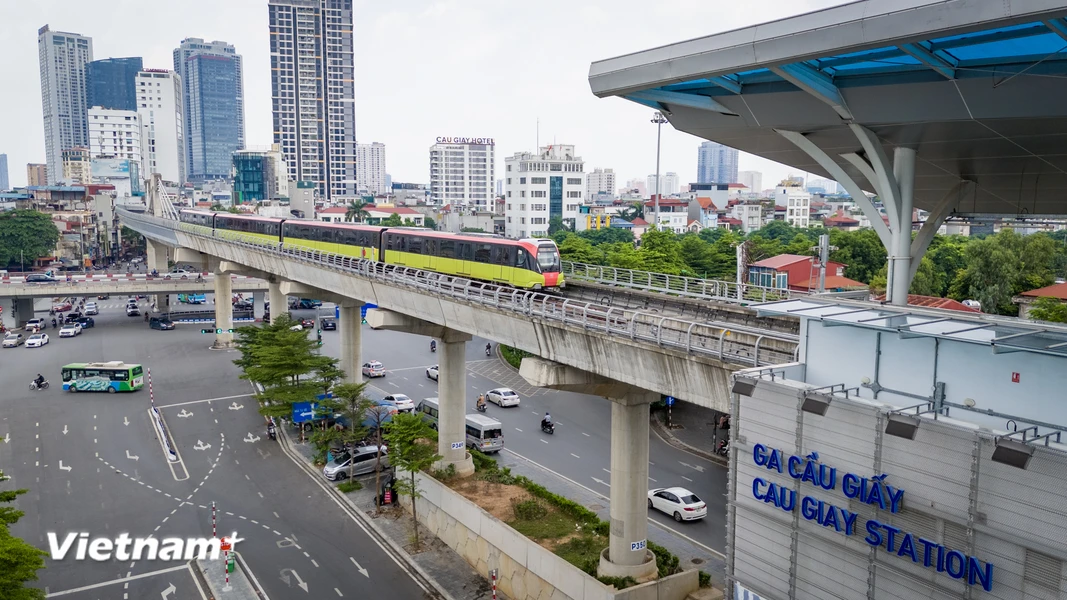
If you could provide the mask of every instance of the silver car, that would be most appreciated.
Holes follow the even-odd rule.
[[[351,467],[353,476],[363,475],[374,471],[378,463],[377,454],[379,446],[370,445],[356,448],[354,452],[345,454],[338,458],[327,463],[323,469],[323,474],[329,481],[340,481],[345,479],[349,476]],[[389,465],[387,447],[381,446],[381,468],[385,470]]]

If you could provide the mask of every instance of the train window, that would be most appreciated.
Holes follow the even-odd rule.
[[[498,256],[495,257],[494,263],[505,266],[511,266],[513,261],[514,247],[509,245],[498,245],[497,248],[498,252]]]
[[[385,236],[385,246],[386,250],[394,250],[394,240],[396,236],[393,234],[386,233]]]
[[[438,240],[434,238],[424,238],[423,241],[424,246],[423,249],[423,254],[429,256],[437,256],[437,245]]]
[[[423,246],[423,241],[421,237],[417,236],[408,236],[408,251],[412,253],[418,254],[422,254]]]
[[[456,244],[456,258],[460,260],[464,260],[468,261],[473,259],[473,243],[462,241],[458,241]]]
[[[515,263],[514,262],[515,266],[524,269],[528,268],[526,263],[527,259],[527,252],[522,248],[517,248]]]
[[[376,231],[365,234],[369,236],[370,243],[365,245],[376,248],[381,246],[381,235],[380,231]]]
[[[474,260],[481,263],[490,263],[492,246],[491,244],[480,243],[475,245]]]
[[[453,240],[441,240],[438,246],[438,251],[437,256],[443,258],[456,258],[456,242]]]

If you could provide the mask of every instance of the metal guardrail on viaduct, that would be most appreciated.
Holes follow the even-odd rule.
[[[345,275],[331,291],[377,304],[382,309],[393,310],[504,343],[560,363],[725,411],[727,374],[737,366],[762,366],[794,361],[797,336],[754,331],[739,331],[733,324],[693,321],[577,301],[555,295],[527,291],[329,253],[289,243],[277,244],[231,232],[208,233],[205,228],[119,209],[120,218],[127,225],[156,242],[198,250],[210,254],[212,249],[224,259],[309,285],[326,280],[311,275],[309,267]],[[771,342],[794,346],[791,351],[768,347]],[[462,306],[477,309],[476,313],[462,314]],[[439,306],[420,301],[437,298]]]

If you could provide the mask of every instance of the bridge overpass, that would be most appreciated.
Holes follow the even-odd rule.
[[[61,280],[51,283],[26,283],[23,277],[5,277],[0,280],[0,316],[5,327],[12,329],[21,327],[34,316],[33,302],[35,298],[94,297],[107,294],[122,295],[145,294],[155,296],[161,311],[166,311],[167,301],[171,294],[191,293],[210,293],[216,291],[215,275],[208,273],[198,280],[194,276],[184,279],[153,277],[142,274],[123,274],[119,275],[97,274],[72,276],[72,281]],[[267,290],[267,282],[261,279],[230,274],[230,288],[234,292],[261,294]],[[261,299],[259,306],[264,306]]]
[[[464,344],[475,335],[524,350],[538,357],[525,359],[519,372],[534,385],[600,395],[612,400],[611,514],[613,522],[607,555],[601,557],[600,575],[641,577],[656,569],[652,555],[630,552],[631,545],[647,538],[648,405],[663,394],[722,411],[728,409],[728,373],[744,366],[762,366],[791,361],[795,356],[796,336],[696,317],[684,318],[661,312],[600,304],[564,296],[525,291],[331,254],[289,243],[279,244],[230,232],[216,232],[172,219],[118,210],[123,223],[144,235],[149,241],[149,269],[165,259],[165,247],[174,248],[174,262],[202,264],[217,275],[239,273],[266,279],[271,303],[277,305],[285,294],[333,300],[340,305],[341,365],[351,381],[361,381],[361,304],[374,303],[379,307],[366,315],[371,327],[427,335],[439,339],[440,452],[443,465],[453,464],[462,473],[474,468],[464,448],[465,381]],[[232,318],[229,304],[216,305],[216,326],[225,332]],[[231,292],[232,278],[216,276],[213,280],[216,296]],[[232,334],[217,334],[216,346],[232,346]]]

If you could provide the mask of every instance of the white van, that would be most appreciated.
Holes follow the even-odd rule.
[[[414,412],[420,415],[424,421],[428,423],[434,431],[438,429],[439,407],[439,399],[435,397],[433,398],[424,398],[415,407]]]
[[[502,424],[496,420],[481,414],[466,414],[466,442],[469,447],[474,448],[484,453],[499,452],[505,446],[502,431]]]

